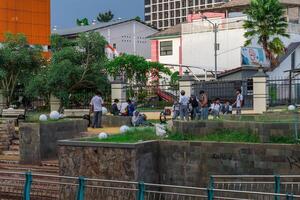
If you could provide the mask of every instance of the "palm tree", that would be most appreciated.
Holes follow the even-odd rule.
[[[258,39],[258,44],[262,46],[265,52],[271,63],[271,66],[273,66],[277,63],[275,57],[283,53],[285,48],[283,43],[279,37],[290,37],[287,33],[287,29],[288,25],[283,8],[279,1],[280,0],[251,0],[250,7],[246,9],[245,13],[248,17],[243,26],[246,30],[246,33],[244,35],[246,39],[245,46],[250,45],[253,39]]]
[[[107,22],[111,21],[114,17],[114,14],[110,11],[102,13],[101,14],[100,12],[97,18],[98,21],[101,22]]]

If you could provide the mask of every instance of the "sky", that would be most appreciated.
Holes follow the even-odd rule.
[[[134,18],[139,15],[143,20],[144,16],[144,0],[51,0],[51,21],[52,27],[57,25],[57,28],[67,28],[71,27],[76,26],[76,18],[82,18],[87,17],[91,21],[96,18],[99,12],[104,12],[110,10],[115,14],[115,18],[119,18],[127,19]]]

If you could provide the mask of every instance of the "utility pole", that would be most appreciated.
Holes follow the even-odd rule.
[[[213,26],[215,38],[214,41],[214,46],[215,54],[214,52],[215,60],[215,78],[217,81],[217,76],[218,64],[218,59],[217,61],[218,57],[217,59],[218,54],[217,56],[218,50],[218,45],[219,47],[217,40],[218,29],[218,25],[215,23]]]

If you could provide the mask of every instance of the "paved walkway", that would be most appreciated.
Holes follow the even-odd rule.
[[[88,135],[97,135],[102,132],[104,132],[110,134],[116,134],[120,133],[120,127],[107,127],[109,128],[104,128],[98,129],[88,128]]]

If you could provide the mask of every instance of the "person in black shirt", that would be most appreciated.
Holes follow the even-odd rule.
[[[190,101],[191,109],[191,119],[194,120],[198,118],[199,118],[200,111],[199,108],[199,102],[196,96],[195,95],[191,95]]]
[[[120,111],[118,107],[119,100],[117,99],[115,99],[113,104],[112,105],[112,109],[111,113],[115,116],[119,115],[120,113]]]

